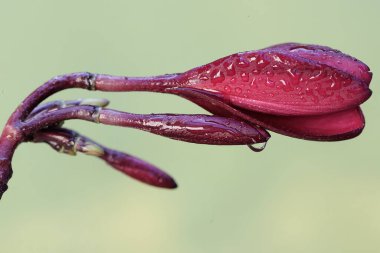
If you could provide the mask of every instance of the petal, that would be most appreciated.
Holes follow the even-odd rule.
[[[360,108],[356,108],[324,115],[304,116],[277,116],[252,112],[246,112],[252,117],[264,123],[272,131],[285,135],[302,139],[321,141],[336,141],[354,138],[361,133],[365,125],[364,117]]]
[[[354,108],[368,99],[371,94],[367,84],[350,74],[335,68],[288,52],[264,50],[235,54],[189,71],[184,74],[188,81],[181,87],[190,87],[220,94],[227,101],[233,105],[249,110],[278,115],[313,115],[322,114]]]
[[[271,50],[294,54],[299,56],[319,63],[320,64],[325,64],[331,67],[338,69],[351,75],[362,81],[368,85],[372,78],[372,72],[370,72],[370,68],[365,64],[359,60],[353,57],[343,53],[341,51],[324,46],[303,44],[295,43],[285,43],[272,46],[265,49],[266,50]]]
[[[170,93],[179,95],[193,102],[214,114],[226,117],[232,117],[239,118],[254,125],[259,125],[264,128],[284,135],[302,139],[322,141],[335,141],[352,138],[360,134],[364,126],[364,117],[359,107],[339,112],[324,115],[306,116],[279,116],[254,112],[235,107],[224,102],[223,98],[216,96],[212,93],[190,88],[179,88],[175,89],[170,89]]]

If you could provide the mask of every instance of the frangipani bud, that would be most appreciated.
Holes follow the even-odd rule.
[[[107,148],[76,132],[65,128],[51,128],[42,130],[34,134],[32,141],[38,143],[43,142],[48,144],[57,151],[72,155],[76,155],[77,151],[85,154],[98,157],[117,170],[133,178],[145,183],[155,186],[165,188],[176,188],[177,185],[172,177],[163,171],[153,165],[138,158],[122,152]]]
[[[194,69],[184,73],[182,77],[183,83],[180,87],[188,87],[208,91],[222,96],[224,100],[234,106],[252,111],[269,114],[290,116],[295,115],[318,115],[355,108],[370,97],[371,92],[368,87],[372,75],[366,65],[349,56],[343,54],[338,51],[324,47],[309,45],[300,45],[292,43],[279,45],[256,51],[250,51],[231,55]]]
[[[206,115],[162,114],[134,114],[105,109],[99,112],[99,123],[135,128],[177,140],[201,144],[218,145],[241,145],[267,142],[270,136],[264,129],[258,126],[248,124],[243,121],[232,118]]]

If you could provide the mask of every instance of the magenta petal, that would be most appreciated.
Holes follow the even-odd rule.
[[[329,66],[337,69],[347,73],[369,85],[372,78],[372,74],[369,67],[365,64],[357,59],[353,57],[343,53],[341,51],[324,46],[303,44],[295,43],[284,43],[269,47],[264,50],[273,50],[293,54],[317,62],[321,64],[325,64]]]
[[[235,106],[249,110],[278,115],[313,115],[329,113],[348,109],[356,107],[370,97],[371,93],[367,84],[348,73],[330,66],[293,54],[280,51],[260,50],[235,54],[186,72],[184,76],[188,79],[181,87],[189,87],[204,90],[218,94]]]
[[[362,131],[365,125],[364,117],[360,108],[356,108],[347,110],[324,115],[304,116],[277,116],[252,112],[246,112],[252,117],[262,122],[269,129],[275,132],[289,136],[304,139],[320,141],[335,141],[353,138],[359,135]]]
[[[224,102],[220,97],[216,96],[209,92],[188,88],[179,88],[177,89],[170,89],[170,93],[179,95],[195,103],[214,114],[222,116],[239,118],[254,125],[258,125],[269,130],[285,135],[302,139],[323,141],[335,141],[352,138],[360,134],[364,126],[364,117],[359,107],[339,112],[324,115],[304,116],[278,116],[254,112],[234,107]]]

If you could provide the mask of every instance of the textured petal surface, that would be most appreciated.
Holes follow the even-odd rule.
[[[325,64],[332,67],[340,70],[347,73],[369,85],[372,78],[372,74],[369,67],[365,64],[357,59],[353,57],[343,53],[341,51],[324,46],[303,44],[297,43],[285,43],[283,44],[279,44],[265,49],[270,51],[273,50],[297,55],[304,58],[317,62],[321,64]]]
[[[280,48],[271,50],[267,49],[236,54],[222,58],[211,63],[191,70],[183,74],[183,87],[191,87],[220,94],[233,105],[250,110],[277,115],[313,115],[322,114],[354,108],[369,98],[371,94],[367,83],[347,72],[306,57],[301,57],[298,50],[294,53]]]
[[[214,114],[226,117],[232,117],[239,118],[254,125],[258,125],[269,130],[285,135],[297,138],[321,141],[335,141],[349,139],[359,135],[364,127],[364,117],[359,107],[338,112],[323,115],[305,116],[280,116],[261,113],[250,111],[235,107],[224,102],[222,98],[215,95],[209,92],[188,88],[181,88],[177,89],[173,89],[169,92],[182,96]]]
[[[324,115],[304,116],[277,116],[252,112],[247,112],[247,114],[259,121],[263,122],[269,129],[278,133],[293,137],[304,139],[322,141],[335,141],[353,138],[359,135],[365,126],[364,117],[359,107],[356,108]]]

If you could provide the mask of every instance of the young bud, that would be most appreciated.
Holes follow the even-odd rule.
[[[67,154],[74,155],[79,152],[98,157],[117,170],[133,178],[150,185],[165,188],[176,188],[176,184],[174,180],[171,176],[154,166],[138,158],[122,152],[107,148],[74,131],[63,128],[48,128],[40,131],[34,134],[32,141],[38,143],[43,142],[48,144],[56,150]]]

